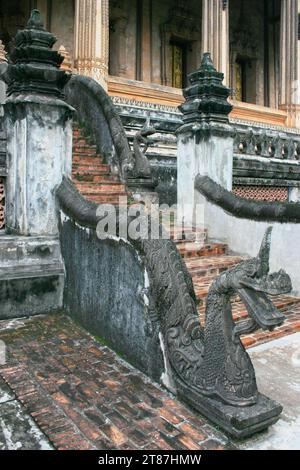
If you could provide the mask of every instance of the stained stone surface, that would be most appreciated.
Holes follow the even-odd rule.
[[[300,450],[300,376],[299,372],[300,362],[300,332],[286,337],[258,346],[250,350],[250,355],[255,367],[258,386],[261,392],[278,401],[283,405],[283,412],[279,421],[266,432],[261,433],[240,445],[241,449],[256,450]]]
[[[24,409],[16,399],[10,389],[0,377],[0,450],[51,450],[52,448],[47,439]]]

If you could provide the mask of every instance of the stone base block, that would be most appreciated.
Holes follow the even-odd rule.
[[[61,255],[59,242],[56,238],[42,237],[24,237],[8,236],[2,235],[0,238],[0,319],[14,318],[34,315],[52,312],[59,310],[62,306],[63,300],[64,276],[64,267]]]
[[[239,439],[243,439],[263,430],[276,423],[279,418],[282,411],[282,406],[264,395],[259,394],[258,402],[254,405],[246,407],[238,407],[227,405],[218,401],[198,394],[192,390],[182,386],[181,391],[177,390],[178,396],[232,437]]]

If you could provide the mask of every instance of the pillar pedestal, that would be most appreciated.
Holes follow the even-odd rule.
[[[51,50],[56,38],[44,28],[39,11],[33,10],[25,30],[19,31],[16,37],[16,48],[11,55],[5,78],[8,84],[8,97],[4,105],[4,124],[6,129],[8,174],[6,182],[6,234],[0,237],[0,286],[1,306],[0,319],[27,316],[57,311],[62,308],[64,283],[64,266],[61,254],[58,234],[59,216],[57,209],[55,192],[65,175],[71,177],[72,153],[72,124],[73,108],[63,101],[63,89],[70,76],[60,68],[63,58],[57,51]]]

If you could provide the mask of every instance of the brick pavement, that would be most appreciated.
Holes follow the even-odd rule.
[[[0,339],[6,343],[8,350],[8,360],[6,365],[0,367],[0,374],[15,394],[20,403],[33,419],[55,448],[63,450],[73,449],[84,450],[94,449],[105,450],[113,449],[176,450],[228,449],[233,447],[225,436],[219,432],[203,418],[190,410],[164,390],[152,382],[144,375],[126,363],[107,347],[100,344],[69,318],[62,314],[36,317],[32,319],[0,322]]]

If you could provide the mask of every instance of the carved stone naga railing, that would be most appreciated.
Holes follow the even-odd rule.
[[[283,323],[285,318],[274,306],[266,295],[290,292],[292,288],[290,278],[284,271],[269,274],[269,261],[271,229],[267,231],[258,257],[244,262],[218,276],[210,288],[207,301],[205,328],[200,324],[192,280],[175,244],[170,240],[164,238],[162,226],[160,230],[161,238],[153,240],[150,232],[151,222],[149,214],[148,223],[148,234],[137,240],[128,239],[144,261],[150,281],[150,305],[155,306],[156,316],[164,348],[168,375],[174,389],[181,398],[233,436],[242,438],[264,429],[277,421],[282,409],[281,405],[258,393],[256,383],[254,370],[250,359],[240,340],[240,335],[254,331],[260,328],[271,330]],[[95,230],[100,219],[96,214],[97,205],[84,199],[78,192],[70,180],[65,179],[56,193],[61,210],[78,224]],[[232,318],[231,299],[234,294],[239,294],[249,313],[249,319],[236,326]],[[118,219],[117,228],[122,222]],[[132,223],[129,216],[127,223]]]
[[[124,183],[134,179],[151,181],[151,169],[146,156],[139,146],[140,143],[146,143],[146,137],[156,130],[143,128],[135,140],[134,151],[131,151],[125,131],[120,118],[111,99],[103,88],[94,80],[89,77],[78,75],[73,75],[72,78],[65,88],[67,102],[75,108],[79,121],[85,125],[94,138],[99,151],[105,160],[120,177]]]
[[[300,160],[300,134],[292,131],[278,130],[256,126],[255,125],[251,126],[243,124],[232,122],[232,124],[235,130],[234,147],[234,154],[236,155],[259,156],[267,158],[273,158],[283,160]]]

